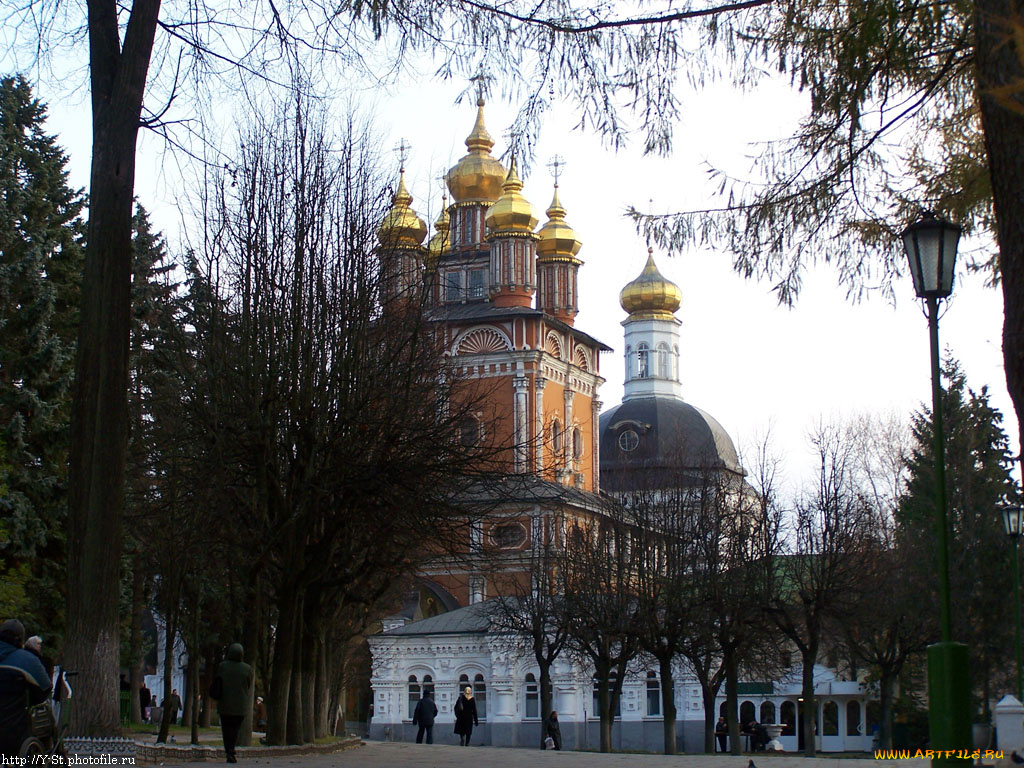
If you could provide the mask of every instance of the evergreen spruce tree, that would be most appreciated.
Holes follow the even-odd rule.
[[[0,499],[0,579],[19,585],[25,596],[17,610],[29,629],[47,634],[47,640],[58,640],[63,628],[65,547],[63,534],[66,511],[70,386],[73,375],[81,256],[83,194],[68,187],[66,155],[44,131],[46,107],[33,97],[28,83],[21,76],[0,79],[0,435],[7,453],[0,484],[6,488]]]
[[[971,684],[980,696],[981,710],[987,715],[998,672],[1012,668],[1013,653],[1012,610],[1006,606],[1006,596],[1013,594],[1011,548],[1003,530],[999,509],[1001,504],[1016,501],[1020,492],[1010,473],[1014,461],[1002,423],[1003,413],[990,405],[987,387],[976,392],[968,387],[965,374],[955,360],[945,360],[942,373],[945,384],[942,401],[944,424],[949,533],[950,584],[953,640],[967,643],[971,659]],[[920,552],[935,553],[935,486],[933,436],[933,419],[927,407],[913,417],[912,428],[916,444],[909,461],[909,476],[906,491],[899,504],[899,522],[909,532],[916,532],[924,548]],[[932,600],[936,639],[938,635],[938,577],[933,556],[917,564],[931,576],[924,582],[933,585],[929,595],[922,595],[922,608]]]

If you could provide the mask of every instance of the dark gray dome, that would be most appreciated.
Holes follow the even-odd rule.
[[[743,475],[733,442],[722,426],[710,415],[679,399],[668,397],[631,398],[600,416],[600,467],[602,487],[611,492],[630,489],[638,482],[660,484],[678,483],[688,474],[695,478],[701,472],[719,469]]]

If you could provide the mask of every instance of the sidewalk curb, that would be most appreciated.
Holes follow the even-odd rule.
[[[136,762],[140,764],[155,765],[198,762],[217,760],[224,761],[227,757],[223,747],[196,745],[159,744],[136,742]],[[357,737],[348,737],[336,742],[320,745],[314,744],[279,746],[264,746],[238,747],[236,751],[239,759],[247,759],[263,757],[274,758],[288,756],[329,754],[362,745],[362,740]]]

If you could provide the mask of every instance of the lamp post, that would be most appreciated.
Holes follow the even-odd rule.
[[[1005,532],[1012,538],[1014,546],[1013,555],[1015,622],[1015,639],[1017,686],[1017,695],[1018,701],[1024,702],[1024,677],[1022,677],[1021,619],[1020,582],[1018,551],[1018,544],[1024,524],[1024,515],[1021,508],[1016,506],[1004,505],[1001,509]]]
[[[937,567],[942,641],[928,647],[928,677],[930,746],[937,751],[953,751],[951,755],[934,758],[932,766],[969,765],[969,759],[955,757],[958,750],[960,755],[969,754],[972,746],[967,646],[952,642],[948,554],[948,532],[941,383],[938,334],[938,303],[952,293],[956,253],[961,230],[959,226],[941,220],[930,213],[926,213],[903,231],[902,236],[917,296],[924,299],[927,307],[930,339],[936,496]]]

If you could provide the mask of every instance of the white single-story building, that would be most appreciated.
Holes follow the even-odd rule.
[[[491,631],[486,601],[407,624],[396,622],[368,639],[372,656],[372,710],[368,737],[383,740],[413,740],[417,729],[411,722],[415,706],[426,690],[430,690],[439,710],[434,731],[435,743],[457,743],[452,709],[460,690],[469,684],[474,690],[481,725],[474,730],[473,743],[501,746],[537,747],[543,714],[540,710],[539,671],[531,655],[518,652],[507,635]],[[815,669],[820,751],[827,752],[869,751],[873,747],[867,709],[872,692],[863,683],[839,680],[833,671],[819,664]],[[637,659],[623,685],[618,717],[613,727],[612,745],[615,750],[661,751],[663,732],[658,664]],[[596,715],[596,693],[591,672],[565,654],[552,669],[553,707],[558,712],[564,749],[595,748],[599,745],[599,719]],[[769,683],[743,683],[740,687],[740,722],[755,717],[761,723],[779,722],[788,724],[780,739],[786,751],[796,751],[801,743],[797,713],[802,703],[799,668],[789,678]],[[703,752],[704,709],[699,685],[680,659],[676,673],[677,743],[679,751]],[[718,705],[724,706],[724,690]]]

